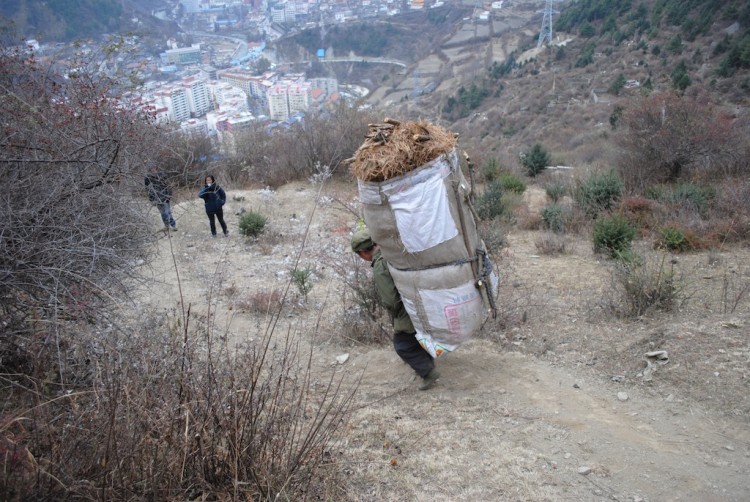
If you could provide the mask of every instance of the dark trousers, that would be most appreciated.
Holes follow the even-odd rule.
[[[172,215],[171,211],[170,202],[161,202],[156,204],[158,209],[159,209],[161,217],[165,227],[172,226],[170,227],[176,228],[176,223]]]
[[[221,226],[224,234],[228,233],[226,224],[223,217],[223,209],[219,208],[217,211],[211,212],[206,211],[209,218],[210,223],[210,227],[212,235],[216,235],[217,233],[215,222],[217,218]]]
[[[393,336],[393,343],[395,351],[420,377],[426,376],[435,366],[433,358],[419,343],[415,337],[415,333],[395,332]]]

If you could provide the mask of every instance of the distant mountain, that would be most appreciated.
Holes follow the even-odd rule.
[[[374,89],[369,102],[387,108],[387,115],[439,121],[458,133],[468,148],[499,159],[505,165],[515,165],[519,153],[538,141],[556,154],[554,161],[561,165],[609,165],[613,148],[604,143],[615,135],[619,114],[653,93],[674,92],[722,106],[727,117],[750,122],[747,105],[750,94],[750,2],[735,0],[581,0],[556,3],[553,21],[554,38],[551,44],[538,47],[543,1],[531,2],[515,2],[494,12],[490,22],[471,17],[449,18],[449,22],[436,28],[427,18],[413,19],[412,25],[399,18],[400,29],[387,32],[373,22],[359,24],[356,36],[342,29],[295,36],[303,58],[318,44],[334,54],[358,53],[357,40],[385,40],[382,44],[371,43],[367,49],[383,47],[376,56],[397,58],[408,65],[403,69],[389,69],[379,65],[328,65],[343,79]],[[292,54],[290,47],[282,46],[278,53]]]
[[[167,3],[161,0],[148,1],[143,0],[4,0],[0,4],[0,16],[12,21],[16,32],[20,35],[46,42],[58,41],[63,42],[98,36],[107,33],[122,33],[144,31],[161,31],[171,25],[159,20],[151,15],[154,10],[167,7]]]

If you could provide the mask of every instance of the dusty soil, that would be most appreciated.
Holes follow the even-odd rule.
[[[472,342],[437,360],[442,377],[433,389],[420,393],[412,373],[385,342],[357,343],[343,331],[341,318],[348,289],[335,271],[356,264],[348,249],[349,232],[357,220],[356,184],[340,182],[325,186],[295,183],[274,191],[228,189],[227,219],[232,234],[227,238],[211,239],[201,201],[187,198],[173,209],[180,229],[166,237],[158,232],[158,256],[149,268],[153,280],[141,295],[141,302],[174,309],[181,295],[198,312],[212,305],[217,326],[238,341],[255,335],[264,319],[246,308],[259,292],[286,289],[298,254],[300,267],[313,270],[312,288],[306,300],[291,286],[283,323],[303,334],[317,331],[315,360],[321,375],[333,372],[360,379],[354,414],[334,455],[338,484],[333,500],[380,501],[524,500],[741,501],[750,499],[750,395],[748,391],[750,372],[750,253],[744,248],[666,258],[684,285],[685,302],[672,312],[652,314],[632,321],[615,317],[608,308],[615,300],[611,262],[593,254],[588,236],[568,237],[566,254],[551,256],[540,254],[535,244],[541,232],[513,230],[507,237],[508,247],[492,257],[501,276],[500,313]],[[238,234],[239,209],[257,210],[269,217],[268,237],[253,243]],[[526,200],[534,210],[544,192],[531,186]],[[667,362],[644,356],[651,351],[667,351]],[[641,241],[639,251],[650,253],[649,243]],[[153,223],[157,230],[160,217],[154,212]],[[336,360],[348,353],[345,363]]]

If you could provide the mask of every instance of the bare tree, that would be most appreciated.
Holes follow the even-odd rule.
[[[321,113],[309,113],[301,123],[295,124],[287,130],[274,130],[270,133],[261,125],[246,130],[237,138],[234,158],[230,160],[233,172],[240,166],[247,172],[250,180],[276,187],[293,180],[303,179],[323,168],[333,172],[347,172],[340,168],[341,161],[351,156],[361,143],[367,130],[367,123],[373,121],[371,112],[360,110],[343,104],[331,110]]]
[[[698,175],[703,178],[731,175],[743,164],[738,162],[743,152],[737,148],[742,142],[738,140],[741,136],[730,117],[721,113],[719,108],[703,99],[667,93],[640,99],[625,110],[622,120],[627,127],[618,138],[620,147],[619,171],[628,188],[639,191],[654,183],[673,182],[683,178]]]

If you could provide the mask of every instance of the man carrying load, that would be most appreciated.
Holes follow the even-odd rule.
[[[393,343],[396,352],[422,379],[418,390],[426,390],[432,387],[440,376],[435,367],[434,359],[420,344],[416,338],[416,331],[408,314],[405,309],[400,295],[395,285],[379,247],[372,239],[367,229],[356,231],[352,238],[351,243],[352,251],[361,258],[370,262],[373,269],[374,283],[381,304],[388,310],[392,317],[394,330]]]

